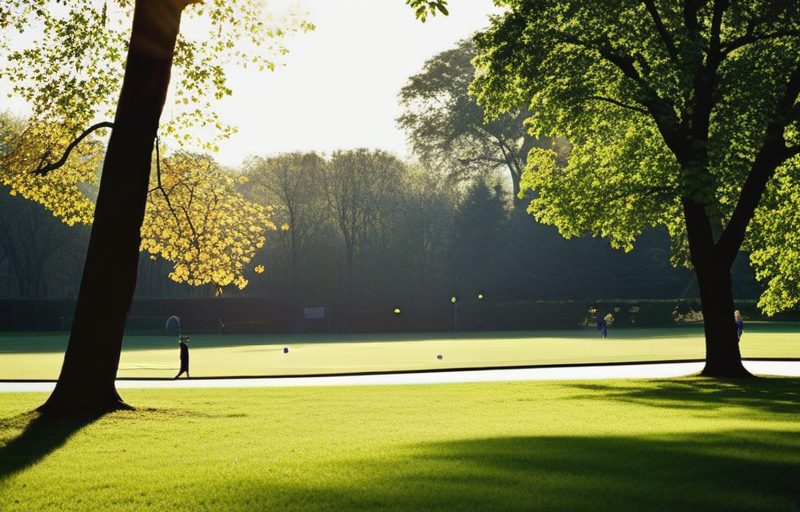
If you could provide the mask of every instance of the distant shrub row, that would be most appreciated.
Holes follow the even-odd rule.
[[[327,318],[311,321],[302,318],[304,309],[263,299],[247,298],[210,298],[205,299],[145,299],[134,301],[126,329],[137,332],[164,332],[167,317],[175,314],[181,318],[183,330],[187,332],[217,332],[222,328],[228,333],[256,333],[331,332],[423,332],[470,331],[566,329],[594,324],[598,315],[612,315],[614,328],[662,327],[681,322],[703,321],[699,300],[627,300],[523,301],[495,303],[490,300],[444,301],[435,305],[374,305],[349,307],[313,303],[308,306],[325,307]],[[66,331],[70,330],[75,302],[68,300],[2,300],[0,304],[0,331]],[[747,320],[766,320],[753,301],[742,301],[736,305]],[[789,312],[772,319],[785,320],[800,320],[800,312]]]

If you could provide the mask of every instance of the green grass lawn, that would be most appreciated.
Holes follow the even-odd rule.
[[[0,510],[5,511],[379,511],[769,511],[800,511],[800,378],[768,378],[731,382],[686,378],[669,380],[480,383],[414,386],[148,390],[124,390],[124,397],[139,410],[113,413],[91,422],[67,422],[40,426],[27,411],[44,402],[45,393],[0,393]]]
[[[217,335],[191,335],[191,373],[193,377],[294,375],[535,365],[703,359],[705,355],[702,327],[681,325],[662,329],[612,328],[608,339],[602,340],[595,328],[555,331],[470,333],[326,335],[240,335],[221,337]],[[67,341],[66,334],[38,335],[21,333],[0,335],[0,380],[57,379]],[[172,378],[178,369],[178,350],[176,340],[163,336],[145,336],[127,335],[124,340],[118,378]],[[800,358],[800,323],[760,323],[750,322],[740,346],[744,357]]]

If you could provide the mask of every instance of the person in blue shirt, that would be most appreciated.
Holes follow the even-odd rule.
[[[597,326],[598,330],[600,330],[602,338],[607,338],[607,321],[605,317],[604,318],[601,314],[597,314]]]
[[[734,316],[737,329],[737,340],[740,342],[743,331],[743,320],[741,314],[739,310],[734,311]]]

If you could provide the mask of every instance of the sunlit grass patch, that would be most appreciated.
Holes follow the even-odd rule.
[[[608,339],[601,339],[595,328],[555,331],[464,333],[325,335],[240,335],[221,337],[217,335],[193,335],[190,344],[192,377],[300,375],[521,366],[702,359],[706,355],[701,326],[677,326],[662,329],[612,329]],[[34,336],[28,345],[38,349],[34,352],[25,351],[24,336],[20,334],[7,338],[0,336],[0,379],[56,379],[63,359],[63,340],[56,336],[46,337]],[[165,336],[126,336],[118,373],[118,378],[171,378],[177,373],[179,364],[177,342]],[[740,348],[744,357],[799,357],[800,347],[797,334],[800,324],[749,324]]]
[[[27,446],[14,441],[25,435],[16,427],[0,441],[0,510],[394,510],[596,510],[740,510],[767,511],[796,510],[800,499],[795,480],[800,471],[800,379],[760,379],[738,383],[690,378],[658,381],[524,382],[376,387],[124,390],[125,399],[140,409],[115,413],[71,429],[53,429],[49,452],[29,446],[34,461],[19,460]],[[20,415],[44,400],[44,394],[0,394],[3,425],[26,422]]]

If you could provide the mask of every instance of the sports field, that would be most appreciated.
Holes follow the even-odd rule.
[[[137,411],[120,411],[97,418],[41,422],[32,410],[48,397],[42,392],[0,392],[0,511],[261,511],[265,510],[322,511],[537,511],[704,510],[770,512],[799,510],[800,443],[798,378],[766,378],[732,381],[685,377],[672,379],[583,381],[533,381],[392,386],[196,389],[125,389],[124,397]],[[192,375],[313,373],[638,360],[695,359],[704,355],[700,328],[677,326],[673,329],[612,331],[612,337],[602,341],[593,330],[548,332],[399,336],[232,337],[192,336]],[[1,337],[0,370],[8,374],[55,378],[66,337],[19,335]],[[171,378],[177,369],[177,342],[165,337],[129,337],[119,374]],[[800,346],[800,324],[749,324],[741,351],[748,358],[797,358]]]
[[[601,339],[596,329],[586,328],[572,330],[476,333],[376,334],[341,335],[237,335],[195,334],[191,336],[191,377],[309,375],[470,368],[480,368],[621,362],[678,361],[703,359],[705,352],[702,328],[696,325],[677,325],[661,329],[611,329],[609,338]],[[67,340],[67,334],[8,333],[0,335],[0,380],[57,379]],[[118,378],[173,378],[179,367],[177,340],[167,336],[127,335],[124,340]],[[750,322],[740,346],[744,358],[800,358],[800,323]]]

